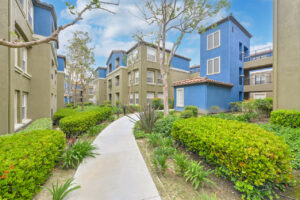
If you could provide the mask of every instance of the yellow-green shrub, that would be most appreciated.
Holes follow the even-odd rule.
[[[40,191],[40,187],[47,179],[50,175],[53,168],[61,156],[65,147],[65,137],[62,131],[48,130],[39,130],[31,132],[13,134],[0,137],[0,199],[32,199],[33,195]]]
[[[275,110],[277,111],[272,111],[271,114],[270,123],[272,124],[276,124],[282,127],[300,128],[300,111],[292,110]]]
[[[109,118],[112,114],[112,108],[110,107],[98,107],[96,108],[88,111],[80,112],[74,115],[69,116],[64,118],[59,121],[59,126],[60,128],[67,136],[68,137],[72,135],[79,135],[87,131],[90,127],[94,126],[103,121]]]
[[[247,199],[260,199],[266,196],[271,196],[272,188],[285,184],[289,182],[291,169],[290,156],[290,151],[289,146],[285,143],[281,137],[276,136],[272,133],[264,130],[257,125],[240,122],[232,120],[227,120],[216,118],[202,117],[197,119],[193,118],[175,121],[172,130],[172,135],[174,139],[185,145],[190,150],[197,153],[218,166],[218,170],[235,182],[235,187],[240,191],[247,195]]]
[[[61,108],[63,109],[59,109],[53,116],[53,122],[56,124],[58,124],[59,120],[63,118],[68,116],[77,114],[77,113],[74,109],[70,108]]]

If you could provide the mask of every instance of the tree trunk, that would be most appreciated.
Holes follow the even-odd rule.
[[[167,115],[169,111],[168,96],[168,84],[167,80],[167,76],[166,72],[163,76],[163,90],[164,100],[163,98],[164,104],[164,116],[168,116]]]
[[[85,86],[84,88],[82,83],[82,101],[81,110],[84,111],[84,106],[85,100],[84,95],[85,97]]]
[[[74,97],[74,107],[78,106],[77,105],[77,82],[76,82],[74,90],[73,99]]]

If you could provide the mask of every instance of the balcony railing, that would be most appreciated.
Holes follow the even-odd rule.
[[[260,75],[254,76],[250,78],[245,78],[244,86],[245,85],[258,85],[271,84],[273,82],[273,78],[271,74],[267,74],[263,75]]]
[[[272,47],[267,47],[265,48],[256,50],[249,56],[244,58],[245,63],[246,62],[250,61],[257,60],[273,56],[273,52]]]

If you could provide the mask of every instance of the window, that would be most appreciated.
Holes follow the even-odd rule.
[[[29,23],[33,28],[33,6],[31,0],[28,0],[28,19]]]
[[[116,93],[115,96],[116,100],[114,101],[119,101],[119,93]]]
[[[112,99],[112,94],[109,94],[109,100],[111,103]]]
[[[128,74],[128,85],[131,86],[132,82],[132,76],[130,71]]]
[[[149,47],[147,47],[147,60],[149,61],[156,62],[156,49]]]
[[[116,58],[115,63],[116,68],[118,68],[119,67],[120,59],[118,58]]]
[[[162,76],[160,72],[158,72],[157,75],[157,84],[163,84],[162,80]]]
[[[218,57],[211,59],[207,60],[207,75],[215,74],[220,73],[220,57]]]
[[[117,76],[115,78],[115,85],[118,86],[119,86],[120,78],[121,77]]]
[[[108,82],[108,88],[111,89],[112,89],[112,79],[109,79]]]
[[[19,0],[20,4],[22,5],[23,9],[25,8],[24,4],[24,0]]]
[[[18,109],[19,101],[19,91],[15,91],[14,100],[14,124],[17,124],[19,120],[18,121],[19,117],[19,113],[18,115],[19,111],[18,113],[19,107]]]
[[[147,92],[147,104],[151,104],[151,102],[154,97],[154,92]]]
[[[177,88],[176,91],[176,106],[179,107],[184,107],[184,88]]]
[[[152,71],[147,71],[147,83],[152,83],[153,85],[154,81],[154,72]]]
[[[23,122],[26,118],[27,120],[27,94],[25,93],[23,93],[22,98],[22,120]]]
[[[133,94],[131,92],[130,97],[130,104],[133,104]]]
[[[139,71],[135,71],[135,84],[138,84],[139,82]]]
[[[113,71],[112,70],[112,64],[109,64],[109,72]]]
[[[94,92],[93,88],[89,88],[89,94],[91,94],[91,96]]]
[[[139,93],[135,93],[135,104],[138,105],[139,103]]]
[[[133,60],[138,60],[138,49],[135,49],[133,52]]]
[[[210,50],[216,48],[220,46],[220,30],[217,31],[208,35],[207,36],[207,50]]]
[[[266,93],[254,93],[253,96],[254,99],[265,99],[266,97]]]
[[[264,74],[258,74],[256,75],[255,76],[255,85],[264,84],[266,84],[266,75]]]
[[[163,93],[158,93],[157,97],[160,99],[163,99]]]
[[[27,72],[27,50],[28,49],[24,48],[22,50],[22,70],[25,72]]]

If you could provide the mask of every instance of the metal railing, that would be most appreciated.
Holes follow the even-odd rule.
[[[271,46],[269,47],[268,47],[256,50],[255,51],[251,53],[251,55],[244,58],[244,60],[245,62],[250,61],[261,59],[273,56],[273,50]]]
[[[264,75],[259,74],[261,75],[256,75],[252,77],[248,78],[245,78],[244,85],[258,85],[271,84],[273,82],[273,78],[271,74],[262,74]]]

